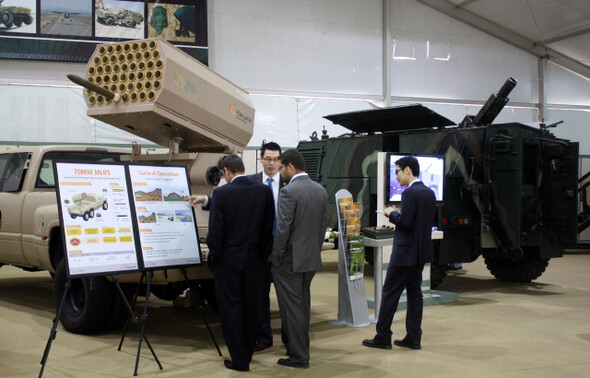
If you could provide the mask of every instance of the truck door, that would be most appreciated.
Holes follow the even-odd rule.
[[[2,244],[2,249],[0,252],[0,263],[7,264],[20,264],[24,262],[21,239],[22,237],[22,205],[25,195],[21,190],[23,185],[29,155],[28,151],[19,153],[6,153],[0,155],[0,241]]]
[[[486,154],[489,175],[490,193],[490,222],[498,240],[504,248],[520,248],[521,216],[521,201],[522,183],[521,178],[522,156],[522,139],[519,133],[502,131],[489,137]]]
[[[578,163],[578,143],[558,142],[545,144],[543,150],[544,193],[543,204],[543,221],[547,229],[557,240],[561,244],[572,244],[577,242],[577,211],[578,201],[577,197]]]

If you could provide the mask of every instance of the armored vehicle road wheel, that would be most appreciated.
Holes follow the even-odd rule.
[[[7,27],[5,28],[9,28],[13,26],[14,16],[10,11],[3,11],[0,17],[1,22]]]
[[[30,25],[33,21],[32,17],[29,15],[21,15],[21,19],[26,25]]]
[[[20,17],[18,17],[18,16],[14,18],[14,24],[16,27],[20,27],[22,25],[23,21]]]
[[[108,208],[108,203],[105,201],[102,206],[103,211],[104,210],[107,210]]]
[[[95,212],[94,214],[94,209],[90,209],[89,212],[89,214],[90,218],[94,218]]]
[[[84,213],[83,216],[82,216],[85,221],[88,221],[90,219],[90,215],[88,211]]]
[[[494,257],[484,257],[485,262],[488,269],[497,279],[509,282],[530,282],[542,275],[549,263],[549,259],[542,259],[539,254],[539,249],[535,247],[533,248],[524,248],[524,254],[521,260],[515,261],[506,258]]]
[[[114,19],[113,17],[109,17],[105,19],[105,24],[109,26],[112,26],[114,23]]]
[[[76,219],[77,217],[77,215],[75,214],[70,214],[70,215],[72,219]]]
[[[113,290],[111,284],[103,277],[85,277],[83,278],[72,278],[68,292],[64,300],[60,321],[66,330],[73,333],[82,334],[88,334],[102,330],[107,322],[110,313]],[[59,308],[63,295],[67,279],[65,259],[62,259],[58,265],[55,275],[53,287],[55,309]]]

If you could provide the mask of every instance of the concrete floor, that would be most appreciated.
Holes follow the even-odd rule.
[[[276,364],[277,359],[283,357],[284,349],[275,335],[275,347],[255,354],[250,373],[239,373],[225,369],[198,312],[193,309],[174,308],[169,301],[151,300],[146,334],[163,366],[160,372],[144,342],[138,372],[142,377],[237,376],[326,376],[360,377],[396,376],[423,377],[590,377],[590,251],[570,253],[563,258],[551,260],[548,269],[538,280],[526,285],[499,282],[490,275],[481,259],[465,265],[463,270],[451,273],[439,289],[458,293],[460,301],[450,304],[426,307],[424,312],[422,350],[412,351],[395,347],[391,350],[374,350],[361,346],[362,340],[374,336],[374,325],[358,328],[333,325],[328,322],[337,318],[337,251],[324,251],[325,269],[317,274],[312,285],[311,366],[308,370],[285,368]],[[0,377],[38,376],[42,356],[55,314],[52,299],[52,281],[47,272],[30,273],[7,266],[0,268]],[[135,329],[130,330],[121,351],[117,351],[121,335],[120,331],[88,336],[70,334],[59,327],[44,372],[44,377],[127,377],[133,375],[139,332]],[[216,313],[208,313],[208,318],[224,355],[228,356],[221,334]],[[272,324],[275,332],[281,328],[274,290],[271,296]],[[404,321],[393,323],[394,337],[404,337]],[[367,294],[372,295],[372,274],[370,266],[365,277]]]

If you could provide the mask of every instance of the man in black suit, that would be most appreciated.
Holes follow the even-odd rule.
[[[270,187],[273,193],[275,209],[275,216],[273,226],[273,234],[276,223],[276,213],[280,189],[285,185],[285,183],[279,172],[280,156],[282,151],[280,146],[274,142],[269,142],[262,145],[260,156],[260,162],[263,168],[261,172],[249,176],[254,182],[264,184]],[[261,351],[273,345],[273,338],[270,315],[270,296],[271,278],[270,263],[269,261],[259,277],[258,296],[258,302],[257,306],[258,312],[258,325],[256,346],[253,351]]]
[[[242,371],[248,371],[256,341],[257,319],[257,282],[272,248],[272,227],[274,215],[273,197],[270,188],[260,183],[256,183],[244,175],[244,164],[238,155],[229,155],[219,160],[218,167],[223,173],[228,183],[214,190],[210,203],[209,228],[207,239],[209,250],[208,260],[214,275],[215,290],[223,335],[232,360],[223,362],[227,368]]]
[[[391,327],[394,315],[402,292],[406,289],[407,297],[406,330],[407,334],[402,340],[395,340],[395,345],[414,349],[421,349],[421,325],[423,309],[423,301],[421,288],[422,274],[425,263],[431,262],[433,257],[431,235],[434,218],[436,203],[434,192],[419,180],[419,163],[415,157],[407,156],[396,161],[396,175],[401,186],[409,186],[402,192],[401,209],[389,208],[384,211],[390,222],[396,225],[393,248],[382,293],[382,300],[376,329],[377,335],[372,339],[363,340],[363,346],[385,349],[391,349],[391,342],[392,334]]]

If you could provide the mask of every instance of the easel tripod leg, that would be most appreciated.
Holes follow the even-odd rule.
[[[41,378],[43,374],[44,369],[52,343],[56,336],[57,327],[60,319],[62,310],[70,287],[71,281],[70,279],[67,279],[65,283],[65,287],[56,316],[53,321],[53,325],[50,334],[41,362],[40,362],[42,366],[39,374],[39,378]]]

